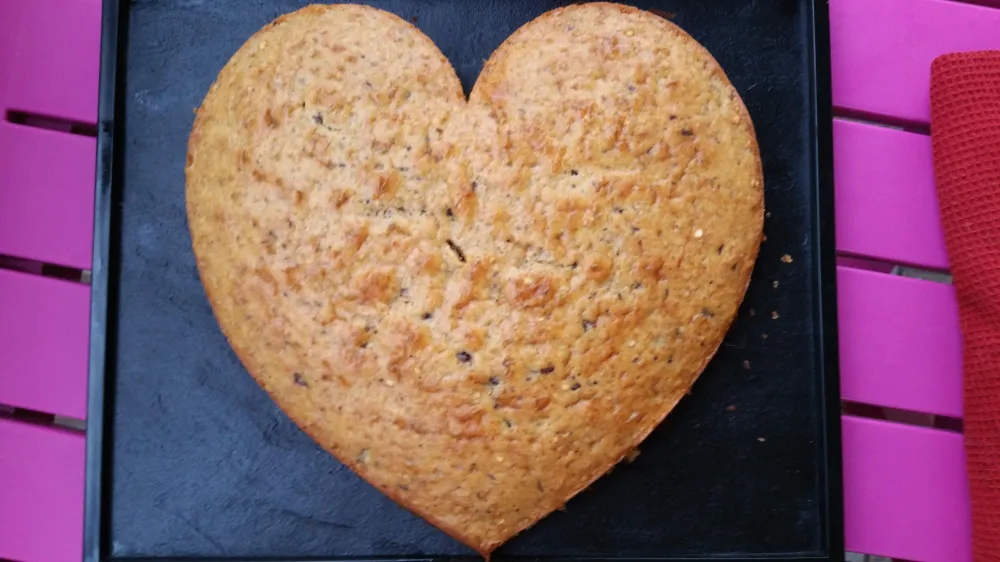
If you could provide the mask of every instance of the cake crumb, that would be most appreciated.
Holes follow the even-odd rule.
[[[631,463],[635,461],[640,455],[640,451],[638,448],[634,448],[625,455],[624,459],[627,463]]]
[[[775,280],[772,283],[772,287],[776,289],[779,285],[779,281]]]
[[[763,443],[764,442],[767,440],[763,437],[758,437],[758,441]]]
[[[788,254],[786,254],[781,257],[781,261],[787,264],[788,263],[793,263],[793,258]]]
[[[771,316],[772,319],[778,319],[779,317],[779,313],[776,311],[772,311]]]

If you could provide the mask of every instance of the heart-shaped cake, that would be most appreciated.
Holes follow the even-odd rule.
[[[722,341],[746,290],[763,231],[762,165],[747,108],[707,50],[671,22],[645,11],[606,2],[554,9],[519,29],[489,58],[467,102],[455,71],[429,38],[398,16],[361,5],[311,6],[280,18],[253,36],[227,63],[198,111],[189,142],[186,192],[188,217],[201,278],[221,329],[252,376],[307,434],[382,492],[484,555],[565,503],[633,451],[687,393]]]

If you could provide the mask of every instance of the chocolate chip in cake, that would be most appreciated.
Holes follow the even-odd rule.
[[[446,242],[449,247],[456,255],[461,262],[466,263],[466,257],[462,249],[452,240],[448,239]]]

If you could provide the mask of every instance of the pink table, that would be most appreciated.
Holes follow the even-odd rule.
[[[971,560],[969,503],[962,450],[961,345],[954,292],[948,284],[899,274],[921,269],[944,273],[948,266],[936,207],[928,127],[928,81],[930,60],[944,52],[1000,47],[1000,8],[1000,0],[830,0],[835,124],[837,244],[843,258],[838,273],[842,377],[846,541],[849,550],[917,561],[963,562]],[[84,441],[79,422],[85,418],[89,290],[80,274],[90,267],[100,12],[100,0],[0,0],[0,405],[0,558],[28,562],[67,562],[81,558]]]

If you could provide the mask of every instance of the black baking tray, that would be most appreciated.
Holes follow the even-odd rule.
[[[245,40],[265,23],[308,2],[291,0],[104,0],[94,251],[84,560],[136,559],[413,560],[475,557],[469,550],[390,501],[312,443],[260,390],[229,348],[214,319],[200,283],[190,245],[184,203],[185,149],[194,113],[218,71]],[[764,242],[743,307],[718,354],[691,393],[642,446],[636,462],[621,466],[555,513],[499,549],[494,558],[545,559],[843,560],[841,476],[837,358],[828,18],[826,0],[663,0],[627,2],[671,18],[710,49],[742,95],[755,123],[764,164],[767,210]],[[401,15],[429,34],[455,66],[467,92],[490,53],[518,26],[565,2],[550,0],[373,0],[368,3]]]

